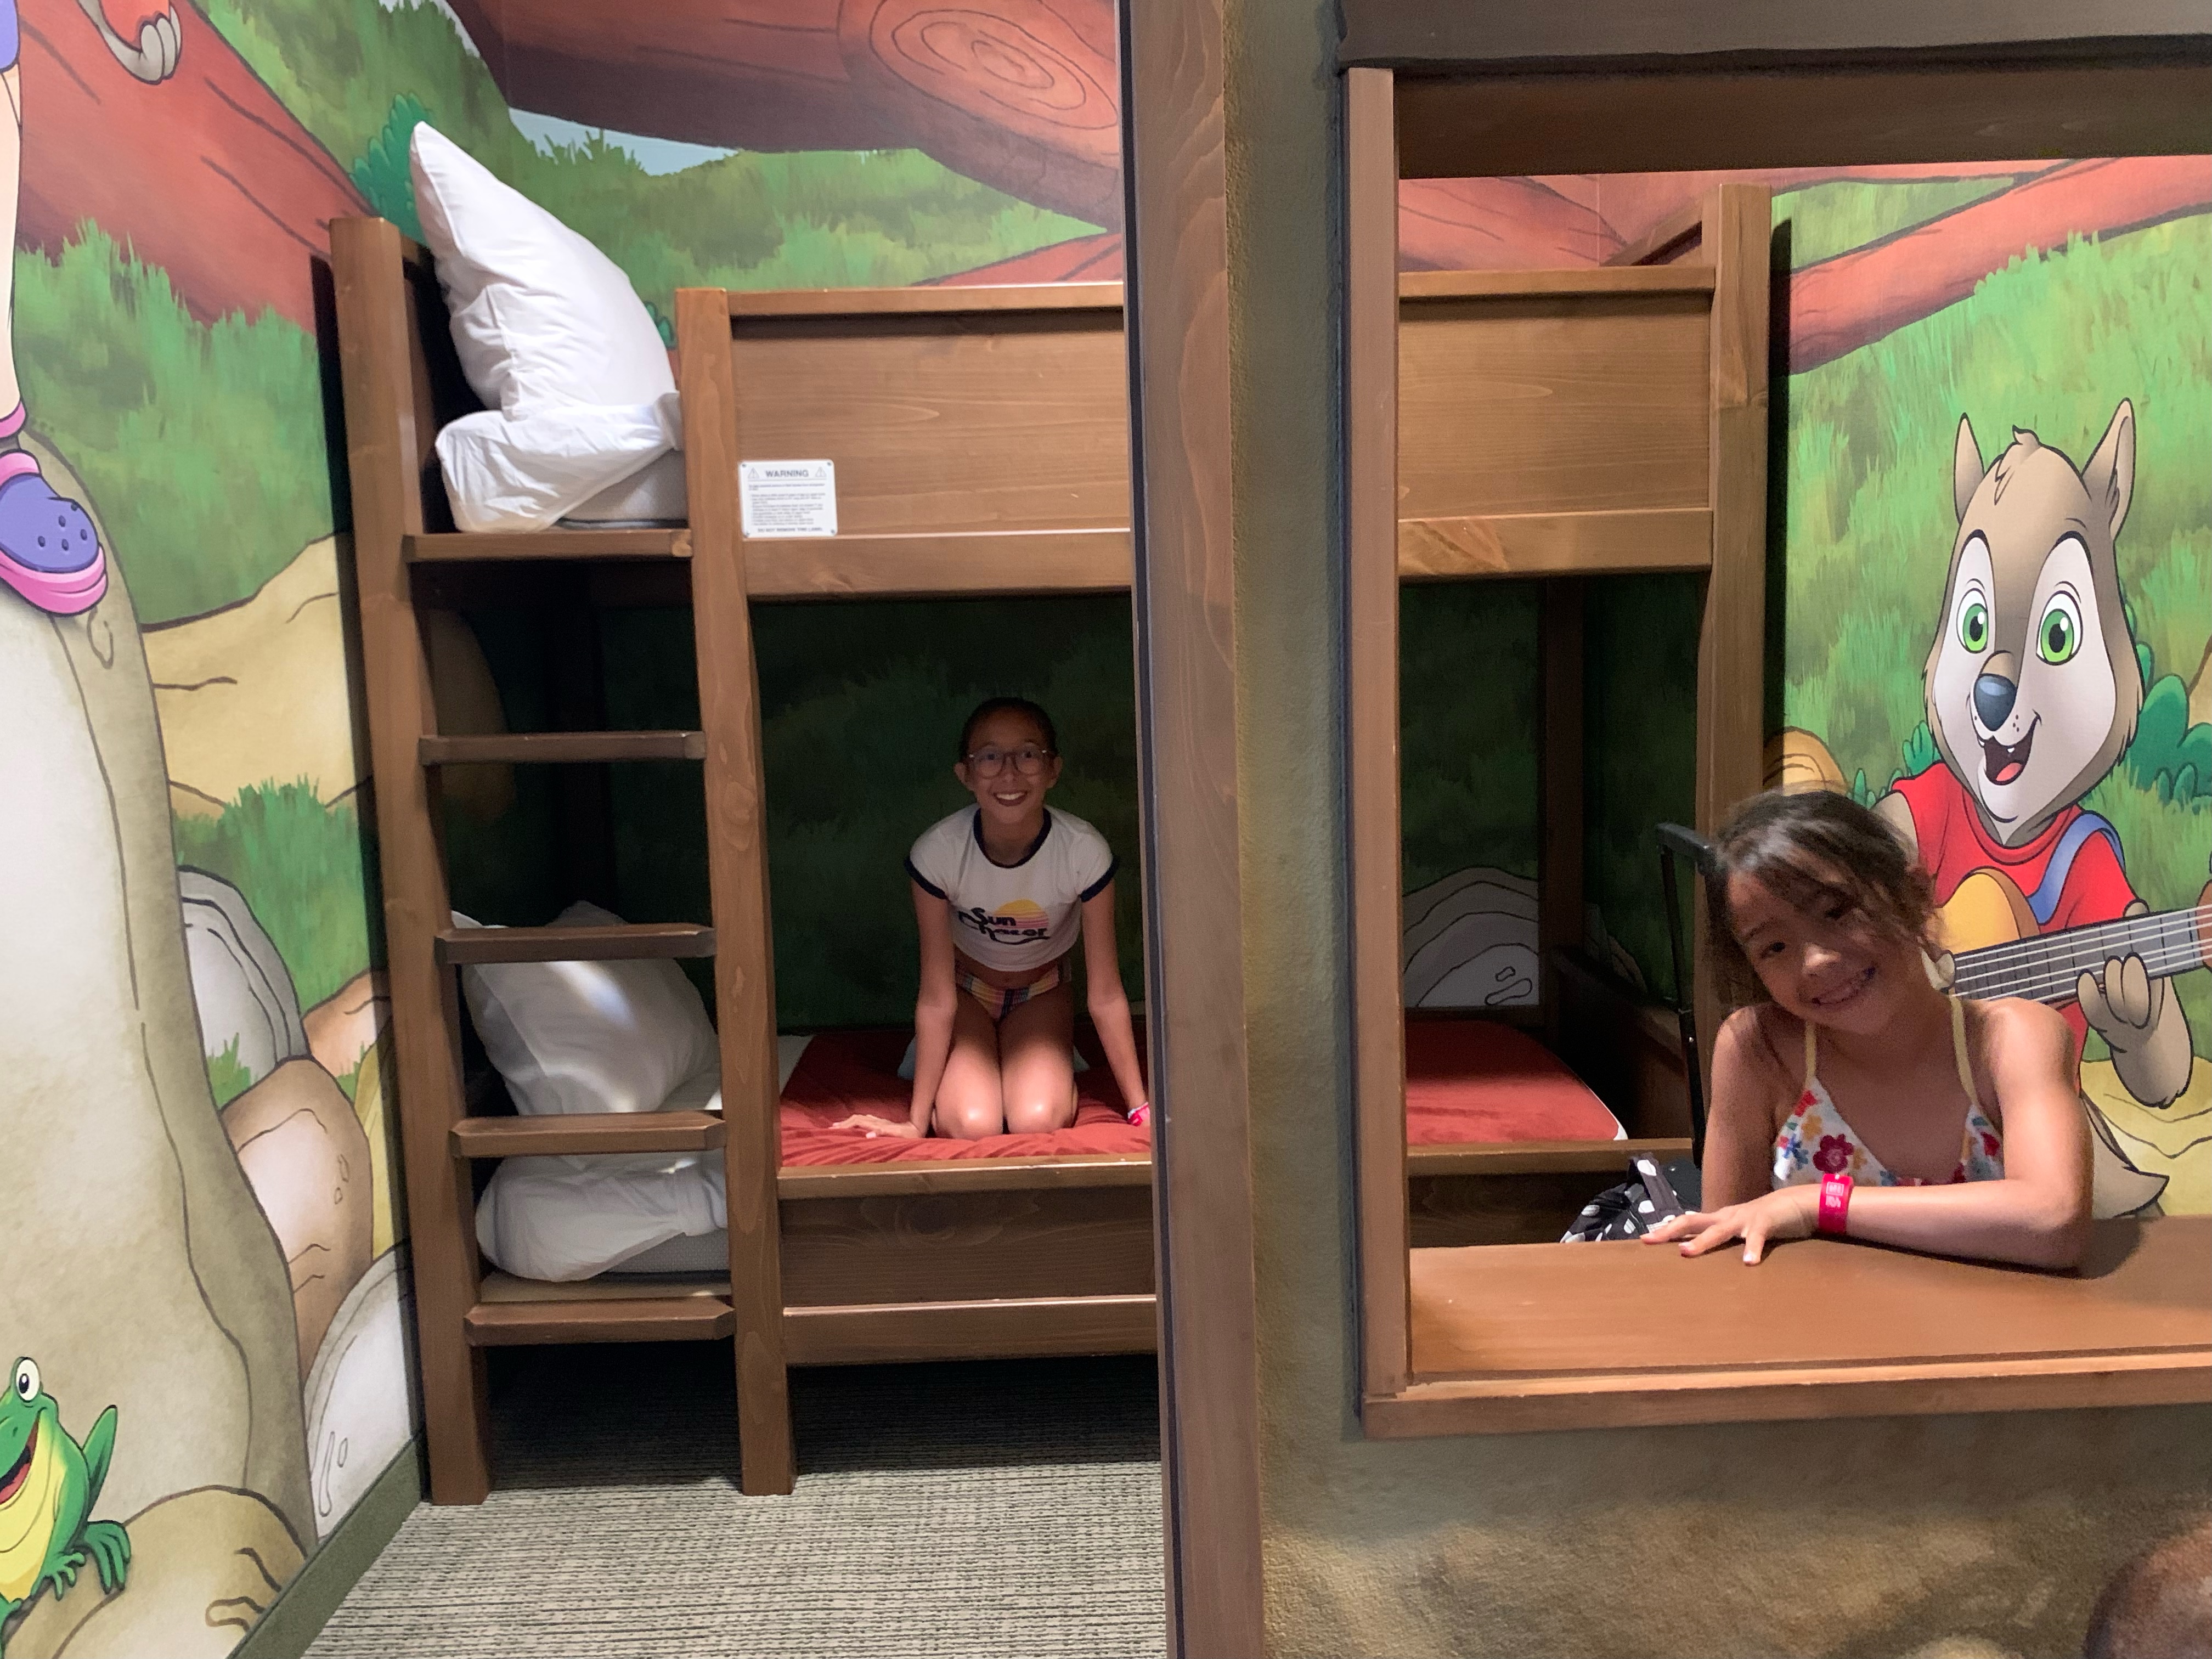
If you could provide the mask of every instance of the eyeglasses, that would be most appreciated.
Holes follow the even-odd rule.
[[[969,754],[966,758],[976,775],[984,778],[998,776],[1010,763],[1021,775],[1030,775],[1039,774],[1052,751],[1034,744],[1024,744],[1014,749],[1003,750],[994,746],[987,746]]]

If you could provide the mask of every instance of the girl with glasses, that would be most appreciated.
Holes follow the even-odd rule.
[[[975,799],[919,836],[907,861],[921,939],[921,986],[916,1006],[910,1114],[903,1121],[858,1114],[835,1127],[905,1138],[1051,1133],[1074,1122],[1073,953],[1079,937],[1084,949],[1088,1010],[1133,1122],[1142,1125],[1150,1115],[1115,942],[1114,856],[1103,837],[1086,822],[1048,810],[1044,801],[1062,770],[1053,721],[1041,707],[1020,698],[993,698],[975,709],[963,726],[953,774]]]

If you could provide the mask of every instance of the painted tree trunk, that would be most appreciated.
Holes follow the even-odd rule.
[[[123,574],[112,567],[106,599],[81,617],[51,617],[0,588],[0,1216],[7,1217],[8,1268],[0,1278],[0,1348],[34,1358],[70,1430],[81,1436],[109,1403],[119,1409],[113,1460],[96,1513],[118,1517],[193,1487],[238,1488],[266,1498],[300,1538],[313,1538],[292,1291],[278,1243],[249,1188],[214,1106],[194,1011],[170,830],[168,794],[148,671]]]

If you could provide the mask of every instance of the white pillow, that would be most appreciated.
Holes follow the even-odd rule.
[[[426,123],[414,128],[410,156],[419,217],[447,299],[458,355],[466,380],[488,409],[448,424],[435,441],[456,522],[465,532],[526,531],[543,528],[678,447],[682,441],[673,375],[659,333],[624,273],[589,241],[498,179]]]
[[[563,522],[573,525],[632,525],[683,524],[689,520],[683,456],[679,449],[665,453],[563,514]],[[680,424],[672,441],[680,445]]]
[[[506,1081],[518,1112],[529,1115],[655,1111],[666,1106],[680,1086],[720,1071],[716,1038],[697,992],[672,960],[471,964],[462,971],[463,994],[488,1054]],[[556,926],[618,925],[620,917],[580,902],[561,913]],[[479,926],[457,911],[455,926]]]
[[[558,520],[684,520],[682,459],[672,448],[681,439],[678,395],[672,392],[654,404],[632,406],[574,405],[516,417],[495,410],[462,416],[440,431],[434,444],[458,526],[468,532],[525,532],[544,528]],[[623,510],[640,476],[665,475],[673,463],[673,511]],[[616,511],[594,511],[602,501],[614,501]]]
[[[624,273],[591,242],[496,178],[446,137],[426,124],[416,126],[410,143],[410,167],[419,216],[451,313],[454,340],[466,379],[486,405],[513,416],[570,405],[643,405],[676,390],[664,343]]]

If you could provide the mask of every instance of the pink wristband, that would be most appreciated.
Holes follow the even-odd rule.
[[[1148,1102],[1140,1102],[1128,1111],[1127,1121],[1133,1127],[1144,1127],[1148,1121],[1151,1110]]]
[[[1849,1175],[1832,1174],[1823,1176],[1818,1203],[1817,1227],[1820,1232],[1843,1236],[1848,1233],[1848,1212],[1854,1182]]]

